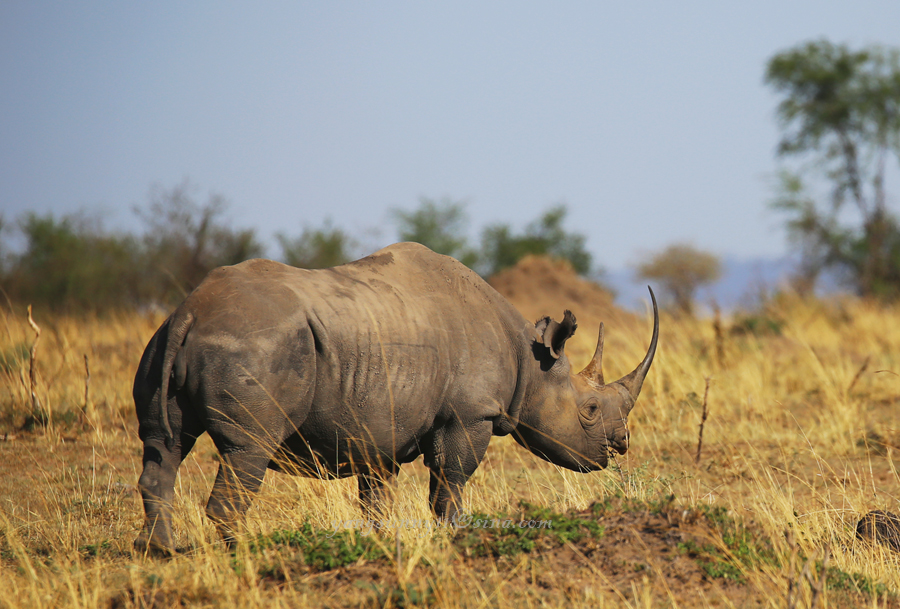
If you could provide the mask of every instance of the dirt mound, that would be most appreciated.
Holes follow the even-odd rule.
[[[578,323],[577,341],[566,347],[573,364],[586,364],[593,353],[599,325],[602,321],[607,329],[607,340],[610,336],[610,330],[617,333],[625,329],[642,330],[646,331],[645,322],[634,314],[624,311],[614,304],[612,294],[598,284],[579,277],[568,261],[541,256],[528,255],[514,266],[498,273],[488,279],[488,283],[511,302],[529,321],[535,321],[546,315],[561,321],[564,309],[572,310]]]

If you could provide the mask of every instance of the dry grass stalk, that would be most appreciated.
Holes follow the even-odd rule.
[[[819,554],[819,550],[815,551],[810,558],[806,560],[800,572],[796,573],[796,561],[799,551],[793,531],[788,530],[785,534],[790,551],[788,586],[786,604],[787,609],[794,609],[800,597],[802,580],[806,580],[810,589],[810,609],[815,609],[818,605],[826,588],[827,576],[831,553],[829,545],[825,544],[821,551],[821,566],[817,577],[814,571]]]
[[[708,394],[710,385],[711,377],[707,376],[705,379],[705,388],[702,406],[702,413],[701,420],[699,425],[697,449],[695,459],[695,463],[699,464],[701,457],[702,445],[704,426],[708,416]]]
[[[85,371],[84,388],[83,416],[89,421],[91,421],[93,417],[93,406],[90,400],[90,388],[91,374],[88,355],[85,352],[84,357],[84,367]]]
[[[871,359],[871,355],[868,355],[848,386],[846,393],[848,397],[856,384],[868,367]]]
[[[793,609],[796,605],[796,597],[794,596],[797,579],[794,575],[796,567],[796,560],[799,550],[795,540],[794,535],[792,530],[786,530],[785,535],[790,551],[790,556],[788,566],[788,583],[786,603],[787,609]]]
[[[35,334],[34,340],[30,349],[29,366],[29,390],[31,399],[32,417],[38,418],[40,414],[40,404],[36,392],[36,370],[37,348],[41,335],[41,329],[34,320],[32,314],[32,305],[28,304],[27,311],[28,322]]]

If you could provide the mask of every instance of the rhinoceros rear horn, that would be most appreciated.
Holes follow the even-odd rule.
[[[558,359],[562,353],[565,343],[574,333],[577,327],[575,316],[569,310],[565,310],[563,321],[559,322],[546,317],[538,321],[535,325],[541,341],[549,350],[551,355],[554,359]]]
[[[653,306],[654,322],[654,326],[650,345],[644,359],[634,371],[617,381],[628,390],[633,399],[632,404],[637,400],[644,380],[653,360],[657,347],[659,327],[659,323],[657,303],[652,289],[648,285]]]
[[[605,383],[602,368],[602,362],[604,343],[604,324],[601,322],[599,330],[598,342],[592,359],[589,363],[579,374],[595,384],[601,386]]]

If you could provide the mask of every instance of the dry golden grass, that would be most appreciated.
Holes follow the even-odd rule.
[[[610,574],[585,555],[576,580],[535,555],[478,564],[460,559],[446,532],[412,527],[400,529],[403,557],[369,564],[405,590],[428,588],[429,595],[378,596],[333,574],[288,573],[274,584],[260,574],[285,557],[253,552],[244,543],[231,555],[218,541],[203,511],[217,466],[213,444],[204,436],[179,471],[174,525],[181,554],[167,561],[134,554],[131,546],[144,517],[135,486],[142,464],[131,395],[132,377],[144,346],[163,319],[160,315],[130,314],[99,319],[37,318],[42,331],[37,348],[35,392],[43,414],[32,415],[28,354],[35,337],[22,311],[6,314],[0,327],[0,593],[0,607],[170,606],[313,606],[430,603],[448,607],[523,606],[741,606],[786,606],[788,585],[793,582],[798,608],[812,603],[812,587],[798,576],[805,559],[829,550],[831,567],[865,576],[883,592],[900,593],[899,557],[880,547],[872,548],[854,541],[854,527],[861,514],[877,508],[897,512],[900,483],[893,454],[900,441],[896,417],[900,387],[900,310],[858,301],[824,303],[781,298],[756,314],[756,334],[735,331],[754,322],[726,319],[719,339],[711,321],[662,317],[659,352],[631,420],[632,448],[613,469],[583,476],[544,464],[506,438],[495,438],[482,465],[465,488],[467,511],[516,513],[522,500],[563,512],[617,496],[638,502],[672,501],[675,506],[718,506],[769,540],[780,561],[743,567],[739,595],[733,582],[700,589],[668,577],[647,544],[646,569],[634,573],[627,586],[611,585]],[[326,482],[270,473],[247,518],[247,537],[300,528],[307,521],[320,530],[360,517],[354,479]],[[426,471],[420,461],[405,467],[397,482],[390,517],[429,523]],[[607,379],[627,373],[643,356],[649,336],[649,320],[641,327],[607,328]],[[818,606],[882,605],[885,599],[862,594],[843,601],[838,591],[824,589]],[[597,328],[580,327],[572,353],[591,354]],[[695,461],[705,379],[711,378],[701,458]],[[394,531],[373,536],[394,557]],[[89,400],[85,403],[85,354],[90,365]],[[797,553],[792,567],[785,532],[789,530]],[[642,533],[635,530],[632,551],[641,553]],[[768,320],[781,324],[778,332],[766,331]],[[525,574],[540,585],[521,586]],[[571,546],[572,561],[581,561],[578,548]],[[378,573],[365,572],[366,581],[378,581]]]

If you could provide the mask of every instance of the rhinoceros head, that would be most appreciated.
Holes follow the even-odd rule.
[[[650,345],[643,360],[634,371],[614,382],[605,383],[602,371],[604,329],[601,323],[597,347],[591,361],[579,374],[572,374],[564,349],[566,340],[573,335],[577,325],[573,314],[566,310],[562,323],[545,318],[535,324],[537,336],[533,350],[540,363],[541,377],[531,399],[521,412],[515,434],[517,441],[535,454],[557,465],[581,472],[593,471],[607,466],[609,454],[614,450],[623,455],[629,447],[628,415],[634,406],[656,351],[659,323],[656,299],[650,289],[653,306],[654,326]]]

